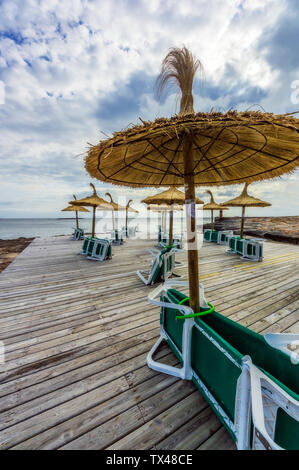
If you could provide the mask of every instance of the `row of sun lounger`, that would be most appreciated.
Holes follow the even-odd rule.
[[[233,235],[233,231],[226,231],[204,230],[204,240],[210,242],[226,245],[228,246],[227,253],[235,254],[239,254],[243,260],[259,261],[263,261],[263,244],[264,240],[257,238],[241,238],[238,236]]]

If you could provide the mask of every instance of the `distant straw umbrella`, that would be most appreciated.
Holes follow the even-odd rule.
[[[242,207],[240,237],[243,238],[244,229],[245,215],[245,208],[248,207],[268,207],[272,205],[272,204],[261,200],[252,196],[248,195],[247,190],[249,183],[245,183],[245,185],[241,194],[235,198],[234,198],[222,204],[226,206],[237,207]]]
[[[224,210],[228,210],[228,208],[223,205],[218,205],[220,204],[215,203],[213,195],[211,191],[207,189],[206,194],[207,192],[210,196],[210,203],[204,204],[203,209],[204,210],[210,210],[211,212],[211,228],[214,229],[214,218],[213,214],[214,210],[220,210],[218,211]]]
[[[126,210],[126,215],[125,232],[127,237],[128,235],[128,212],[140,213],[139,212],[139,211],[131,207],[130,208],[130,203],[134,201],[131,198],[127,203],[125,208]]]
[[[90,185],[93,189],[93,193],[91,196],[78,200],[74,200],[69,202],[69,204],[76,206],[80,206],[91,207],[93,208],[92,229],[92,237],[96,236],[95,235],[95,218],[96,208],[100,208],[104,210],[108,208],[112,209],[111,208],[109,203],[97,195],[96,190],[93,184],[91,182]]]
[[[114,133],[113,137],[101,141],[96,145],[91,146],[85,159],[85,168],[91,176],[112,184],[136,187],[185,186],[190,306],[195,312],[199,312],[199,282],[195,200],[195,187],[200,185],[210,187],[257,181],[276,177],[294,170],[299,164],[299,120],[289,115],[277,115],[252,111],[239,112],[235,111],[202,113],[194,114],[192,88],[193,82],[197,69],[202,66],[193,56],[189,50],[184,47],[182,49],[172,48],[163,61],[158,83],[160,91],[167,84],[173,82],[179,87],[182,95],[179,114],[170,118],[159,118],[152,122],[145,122]]]
[[[170,207],[169,214],[169,245],[173,245],[173,209],[174,205],[185,205],[185,193],[179,190],[175,186],[167,190],[153,196],[149,196],[140,202],[147,204],[164,204]],[[204,204],[200,199],[196,198],[196,204]]]
[[[63,211],[75,211],[76,213],[76,226],[77,230],[79,228],[78,221],[78,212],[89,212],[89,210],[81,206],[76,206],[72,205],[60,210]],[[73,194],[74,200],[76,200],[76,196],[74,195]]]
[[[108,192],[104,194],[106,195],[104,196],[108,196],[110,199],[109,203],[112,209],[112,218],[113,230],[115,230],[115,225],[114,212],[122,211],[126,211],[126,207],[118,205],[118,204],[114,202],[110,193]],[[117,228],[118,226],[118,217],[117,219]]]

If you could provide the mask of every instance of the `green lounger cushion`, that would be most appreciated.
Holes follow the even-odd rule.
[[[211,242],[213,242],[217,243],[218,239],[218,231],[212,231],[211,238]]]

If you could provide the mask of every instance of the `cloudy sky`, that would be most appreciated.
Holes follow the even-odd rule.
[[[174,114],[178,111],[179,97],[172,93],[161,103],[154,98],[153,87],[163,58],[171,47],[186,45],[203,62],[205,73],[204,79],[194,81],[195,111],[239,109],[262,109],[276,113],[299,111],[299,0],[136,0],[0,0],[0,217],[60,217],[59,209],[65,207],[74,193],[80,198],[90,193],[89,184],[91,180],[83,166],[83,157],[88,143],[97,143],[100,139],[137,121],[139,116],[146,120]],[[273,203],[271,208],[252,210],[251,214],[262,215],[298,215],[299,185],[299,170],[276,181],[252,184],[250,193]],[[123,190],[95,181],[100,196],[109,188],[115,197],[125,198],[125,193],[136,201],[154,191],[149,189]],[[216,200],[222,201],[237,195],[242,187],[234,186],[215,189]],[[204,188],[199,188],[198,195],[204,197]]]

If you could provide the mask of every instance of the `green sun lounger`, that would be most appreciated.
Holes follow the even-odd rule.
[[[299,356],[287,349],[286,344],[291,343],[299,344],[299,335],[260,335],[214,311],[212,305],[206,302],[202,286],[200,286],[200,316],[195,316],[188,304],[188,298],[174,287],[187,287],[187,283],[168,281],[149,295],[150,302],[161,307],[160,320],[161,326],[159,339],[148,354],[147,363],[154,370],[192,381],[213,409],[236,443],[238,449],[299,449]],[[153,355],[163,340],[167,342],[182,366],[175,367],[155,361]]]
[[[173,238],[173,242],[172,247],[177,251],[183,251],[183,247],[182,238],[178,236],[174,236]],[[160,247],[164,248],[168,246],[169,246],[169,238],[168,236],[164,236],[161,241],[159,245]]]
[[[135,227],[122,227],[122,235],[123,235],[127,238],[132,238],[136,236],[137,226],[133,226]]]
[[[119,230],[115,229],[112,233],[112,244],[117,245],[122,245],[124,242],[122,232]]]
[[[85,237],[84,240],[82,248],[82,251],[78,254],[86,255],[87,253],[88,248],[91,241],[93,240],[92,237]]]
[[[204,241],[211,242],[219,244],[226,244],[226,236],[231,235],[229,236],[233,235],[233,231],[230,230],[220,231],[208,229],[207,228],[204,232]]]
[[[228,237],[228,244],[229,250],[228,248],[227,253],[236,254],[238,254],[237,247],[240,255],[240,249],[243,248],[244,239],[242,239],[238,236]],[[238,246],[237,244],[238,242]]]
[[[111,241],[107,239],[95,238],[90,237],[86,237],[84,240],[82,250],[79,254],[86,255],[88,259],[91,259],[101,261],[112,258],[112,252]]]
[[[241,255],[241,260],[261,261],[264,259],[263,254],[263,245],[264,239],[255,239],[257,238],[249,239],[242,238],[235,236],[228,238],[228,244],[229,248],[226,253],[238,254]]]
[[[111,241],[107,239],[95,239],[92,250],[90,255],[87,256],[87,258],[92,260],[101,261],[107,260],[112,258],[112,248]],[[89,248],[88,251],[90,252]]]
[[[231,230],[227,230],[223,231],[218,231],[218,239],[217,243],[222,245],[226,245],[227,243],[227,237],[232,237],[233,235],[233,231]]]
[[[246,240],[244,250],[244,254],[242,255],[242,259],[247,260],[257,261],[261,261],[264,259],[263,252],[263,246],[264,240],[262,239],[249,239],[251,240]]]
[[[74,231],[72,238],[74,240],[80,240],[84,238],[84,230],[79,228],[75,228]]]
[[[218,234],[219,232],[215,230],[207,229],[204,232],[204,241],[217,243],[218,241]]]
[[[143,271],[139,270],[136,272],[139,278],[147,285],[151,285],[157,283],[163,282],[172,276],[178,278],[182,277],[174,273],[175,263],[175,251],[170,248],[171,247],[167,247],[163,249],[159,253],[155,254],[150,250],[148,250],[151,254],[155,256],[149,271]]]

